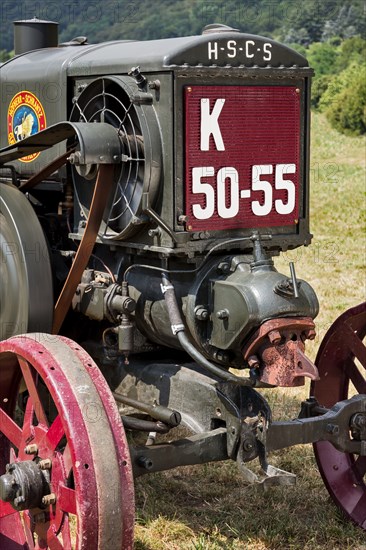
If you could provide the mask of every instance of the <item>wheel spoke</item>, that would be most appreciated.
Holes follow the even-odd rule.
[[[359,337],[349,326],[345,325],[344,330],[344,337],[348,347],[349,347],[353,354],[360,362],[365,369],[366,367],[366,348],[363,343]]]
[[[19,514],[13,510],[13,512],[11,516],[0,518],[0,548],[6,550],[34,550],[34,544],[28,545],[25,536],[23,525]]]
[[[7,415],[3,409],[0,409],[0,430],[6,437],[15,447],[19,449],[21,444],[22,438],[22,431],[16,423]]]
[[[23,518],[25,534],[26,538],[29,548],[33,550],[35,546],[34,544],[34,540],[33,533],[31,526],[31,519],[28,511],[23,512]]]
[[[63,544],[64,548],[67,549],[72,548],[71,536],[70,529],[70,524],[68,516],[65,516],[63,523],[62,529],[61,529]]]
[[[34,413],[34,409],[32,400],[29,398],[27,401],[25,410],[24,414],[22,434],[23,442],[24,443],[32,433],[33,427]]]
[[[62,511],[76,515],[77,511],[76,504],[76,493],[74,489],[69,488],[64,485],[60,485],[58,495],[58,505]]]
[[[67,444],[62,455],[62,458],[65,469],[67,473],[68,475],[72,469],[72,460],[70,448],[69,444]]]
[[[63,550],[68,547],[63,545],[57,537],[56,533],[54,531],[52,526],[51,526],[47,534],[47,540],[48,546],[50,550]]]
[[[12,515],[16,513],[9,503],[2,501],[0,501],[0,526],[1,528],[1,519]],[[2,532],[1,529],[0,530],[0,532]],[[1,545],[0,547],[1,549]]]
[[[345,366],[345,370],[348,376],[355,387],[360,394],[365,394],[366,392],[366,381],[365,379],[362,375],[353,361],[349,360],[346,364]]]
[[[28,391],[34,407],[34,411],[37,417],[39,423],[44,425],[48,428],[48,420],[43,408],[43,406],[33,377],[32,370],[28,362],[18,355],[18,359],[22,372]]]
[[[60,415],[58,415],[51,425],[46,433],[47,445],[50,451],[55,451],[62,438],[64,437],[65,433],[62,423]]]

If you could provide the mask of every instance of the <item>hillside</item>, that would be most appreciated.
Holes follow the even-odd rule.
[[[224,3],[220,0],[207,1],[199,0],[156,0],[153,4],[147,0],[109,0],[102,2],[84,0],[68,1],[59,4],[53,0],[43,0],[37,3],[25,0],[16,2],[4,1],[0,7],[0,50],[10,51],[13,46],[12,21],[36,17],[60,22],[60,40],[69,40],[76,36],[87,35],[90,42],[97,42],[118,39],[135,39],[144,40],[156,38],[180,36],[200,33],[204,26],[213,22],[219,22],[234,26],[245,32],[265,35],[289,42],[294,42],[306,45],[332,33],[345,37],[366,33],[366,25],[363,13],[363,0],[325,0],[321,3],[317,0],[309,0],[305,3],[299,3],[292,0],[277,0],[270,2],[266,0],[228,0]]]

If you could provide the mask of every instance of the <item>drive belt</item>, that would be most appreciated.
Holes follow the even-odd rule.
[[[85,231],[75,256],[74,260],[55,307],[52,332],[54,334],[58,333],[69,309],[73,298],[89,260],[98,234],[104,211],[114,183],[114,165],[110,164],[101,164],[99,168],[92,199],[86,226]]]

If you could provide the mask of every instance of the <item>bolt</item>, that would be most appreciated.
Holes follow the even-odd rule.
[[[356,428],[364,428],[366,425],[366,418],[364,414],[357,413],[352,419],[351,422]]]
[[[71,163],[69,164],[80,165],[81,155],[79,151],[73,153],[68,157],[68,161]]]
[[[149,81],[148,84],[149,89],[159,90],[161,85],[160,80],[157,79],[153,81]]]
[[[188,216],[186,215],[179,215],[178,218],[178,223],[180,224],[184,224],[188,222]]]
[[[271,344],[276,345],[280,343],[281,339],[281,335],[279,331],[277,330],[273,330],[268,333],[268,338]]]
[[[230,361],[230,357],[229,353],[224,351],[225,350],[217,350],[217,351],[215,354],[215,358],[216,360],[224,363],[228,363]]]
[[[25,497],[23,496],[19,496],[14,499],[14,505],[17,507],[25,502]]]
[[[38,446],[35,444],[29,444],[31,445],[27,445],[24,450],[25,454],[30,455],[34,454],[34,455],[38,453]]]
[[[330,434],[334,435],[338,433],[339,433],[339,427],[337,425],[330,423],[329,422],[326,426],[326,431]]]
[[[160,236],[161,232],[160,228],[158,226],[157,228],[151,229],[148,231],[148,235],[151,237],[158,236]]]
[[[258,357],[255,355],[253,355],[248,358],[248,364],[250,368],[259,368],[259,366],[260,366]]]
[[[217,270],[222,273],[228,273],[230,269],[230,266],[228,262],[220,262],[218,265]]]
[[[305,338],[310,340],[314,340],[316,336],[316,331],[314,329],[310,329],[306,331],[305,332]]]
[[[52,465],[52,463],[51,459],[48,458],[48,459],[41,460],[38,465],[41,470],[47,470],[51,469]]]
[[[56,496],[54,493],[50,493],[42,498],[42,504],[46,506],[48,506],[52,505],[56,503]]]
[[[245,439],[243,442],[243,450],[247,452],[248,452],[252,451],[254,447],[253,442],[249,439]]]
[[[228,318],[230,314],[228,309],[224,308],[226,309],[224,309],[217,311],[216,315],[218,319],[222,319],[223,320]]]
[[[195,315],[196,319],[205,321],[206,320],[208,319],[209,315],[208,309],[203,306],[197,306],[195,309]]]
[[[153,467],[153,461],[147,457],[143,456],[140,456],[137,461],[139,466],[140,466],[146,469],[147,470],[151,470]]]

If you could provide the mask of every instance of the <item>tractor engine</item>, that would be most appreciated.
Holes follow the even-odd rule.
[[[18,186],[44,168],[57,155],[66,155],[69,164],[52,172],[28,193],[46,237],[42,256],[49,254],[54,288],[61,289],[80,242],[83,254],[91,254],[71,298],[74,314],[64,331],[84,340],[91,331],[103,348],[130,359],[134,354],[164,348],[182,349],[222,373],[231,367],[248,370],[252,382],[288,386],[304,384],[304,375],[316,380],[317,370],[304,355],[304,342],[315,337],[313,320],[318,312],[317,298],[309,284],[298,279],[291,263],[288,274],[277,273],[272,258],[286,250],[310,243],[308,208],[309,89],[312,72],[303,56],[270,40],[242,34],[221,24],[206,27],[201,37],[165,40],[154,43],[124,42],[91,46],[83,41],[54,48],[23,52],[1,68],[2,97],[1,146],[9,148],[44,135],[42,147],[24,146],[28,153],[12,164]],[[95,242],[82,243],[97,187],[98,169],[108,164],[112,167],[112,182],[98,224]],[[31,311],[22,316],[5,318],[6,337],[29,329]],[[46,269],[40,277],[48,297],[52,283]],[[176,306],[164,295],[166,288],[171,289]],[[69,120],[67,129],[56,125]],[[42,316],[37,316],[37,323],[42,327]],[[29,301],[30,289],[22,300]],[[26,49],[33,49],[29,38]]]

